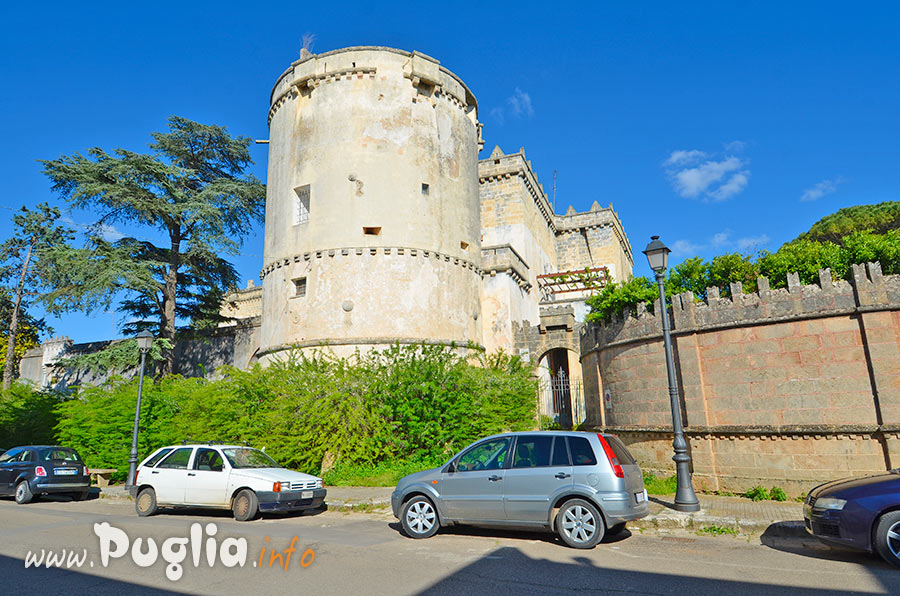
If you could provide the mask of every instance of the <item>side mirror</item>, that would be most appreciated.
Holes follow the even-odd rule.
[[[448,473],[455,473],[458,471],[457,460],[452,460],[454,461],[451,461],[448,467]]]

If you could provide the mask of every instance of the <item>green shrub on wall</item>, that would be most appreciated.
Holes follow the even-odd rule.
[[[741,282],[744,293],[757,291],[757,276],[768,277],[772,289],[787,287],[787,273],[798,273],[801,284],[819,283],[818,270],[829,268],[834,279],[849,279],[852,273],[851,265],[870,262],[879,262],[884,274],[900,274],[900,230],[891,230],[880,234],[867,231],[857,231],[842,237],[839,243],[812,240],[802,237],[784,245],[776,252],[761,251],[756,257],[734,253],[719,255],[708,262],[698,257],[691,258],[671,267],[665,285],[666,298],[691,290],[697,300],[706,299],[706,287],[718,287],[723,297],[730,296],[730,283]],[[592,322],[603,321],[643,302],[649,309],[658,297],[657,284],[645,277],[638,277],[623,283],[611,284],[587,300],[590,310],[586,318]]]
[[[531,365],[504,354],[482,356],[478,362],[468,362],[450,348],[438,346],[400,346],[346,360],[324,355],[289,355],[265,368],[258,366],[246,371],[226,367],[221,379],[210,381],[169,376],[159,381],[145,380],[138,457],[143,458],[158,446],[185,441],[244,443],[262,448],[285,466],[316,473],[326,458],[339,466],[375,467],[386,462],[435,462],[482,436],[496,432],[535,428],[537,386]],[[84,389],[58,408],[57,441],[78,448],[90,467],[117,467],[120,480],[126,475],[138,381],[117,379],[103,386]]]

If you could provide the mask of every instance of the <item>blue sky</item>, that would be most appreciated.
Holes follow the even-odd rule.
[[[654,233],[674,249],[675,262],[696,254],[707,258],[728,251],[776,250],[826,214],[850,205],[900,199],[900,45],[897,41],[900,11],[898,3],[757,3],[737,9],[725,3],[444,3],[157,2],[151,3],[20,3],[5,6],[0,24],[0,118],[5,142],[0,147],[0,175],[4,181],[2,207],[56,200],[36,161],[94,147],[146,150],[150,131],[163,130],[169,114],[227,126],[231,133],[266,139],[268,96],[275,79],[298,55],[304,33],[315,34],[314,53],[352,45],[385,45],[428,53],[461,77],[478,97],[487,155],[496,143],[507,153],[524,147],[548,193],[557,170],[557,212],[613,203],[637,254],[635,275],[649,272],[641,251]],[[118,336],[119,314],[101,314],[48,320],[58,331],[80,342]],[[256,279],[262,262],[261,230],[247,239],[235,262],[244,280]],[[266,147],[253,146],[254,174],[265,180]],[[0,238],[9,235],[8,208],[0,211]],[[90,213],[71,213],[74,223],[91,223]]]

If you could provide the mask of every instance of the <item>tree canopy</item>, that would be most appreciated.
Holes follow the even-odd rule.
[[[130,332],[155,327],[159,336],[173,343],[179,319],[197,327],[216,321],[220,296],[238,281],[236,271],[219,253],[236,254],[244,237],[264,218],[265,185],[244,170],[250,165],[250,137],[232,137],[224,127],[202,124],[173,115],[168,122],[168,131],[152,133],[151,153],[138,153],[119,148],[111,154],[97,147],[57,159],[42,161],[45,173],[51,180],[54,188],[72,207],[95,212],[98,216],[84,248],[56,251],[56,289],[45,298],[51,312],[108,308],[119,297],[118,310],[130,315],[123,331]],[[104,230],[116,223],[155,231],[163,236],[162,242],[129,235],[117,240],[104,237]],[[162,372],[171,372],[174,361],[170,350]]]
[[[42,202],[33,209],[22,207],[13,217],[14,234],[0,245],[0,280],[8,284],[5,288],[3,307],[8,318],[4,317],[7,345],[4,360],[2,387],[8,388],[15,374],[16,364],[26,348],[35,344],[44,324],[22,313],[37,295],[48,286],[53,260],[50,255],[67,247],[74,234],[66,227],[58,224],[60,213],[58,209]],[[24,324],[20,331],[20,322]],[[20,339],[26,343],[19,344]]]
[[[843,238],[855,232],[868,231],[878,234],[883,234],[891,230],[900,229],[900,200],[868,205],[860,205],[844,208],[826,216],[815,223],[808,232],[801,234],[794,242],[802,240],[827,241],[840,244]]]

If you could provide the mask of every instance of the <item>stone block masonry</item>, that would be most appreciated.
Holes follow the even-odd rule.
[[[690,293],[676,295],[668,315],[672,326],[681,405],[700,486],[720,490],[743,490],[757,484],[778,485],[797,493],[830,478],[881,471],[900,464],[900,276],[883,276],[879,264],[853,265],[851,282],[834,281],[828,269],[820,271],[818,284],[800,285],[796,274],[788,275],[788,288],[772,290],[767,278],[759,278],[759,292],[744,294],[740,284],[732,284],[729,298],[721,298],[718,288],[708,288],[705,300],[699,301]],[[581,352],[597,362],[604,391],[612,398],[604,411],[601,404],[588,404],[589,422],[620,434],[649,469],[673,470],[666,372],[659,317],[641,307],[605,323],[585,326],[581,339]]]

